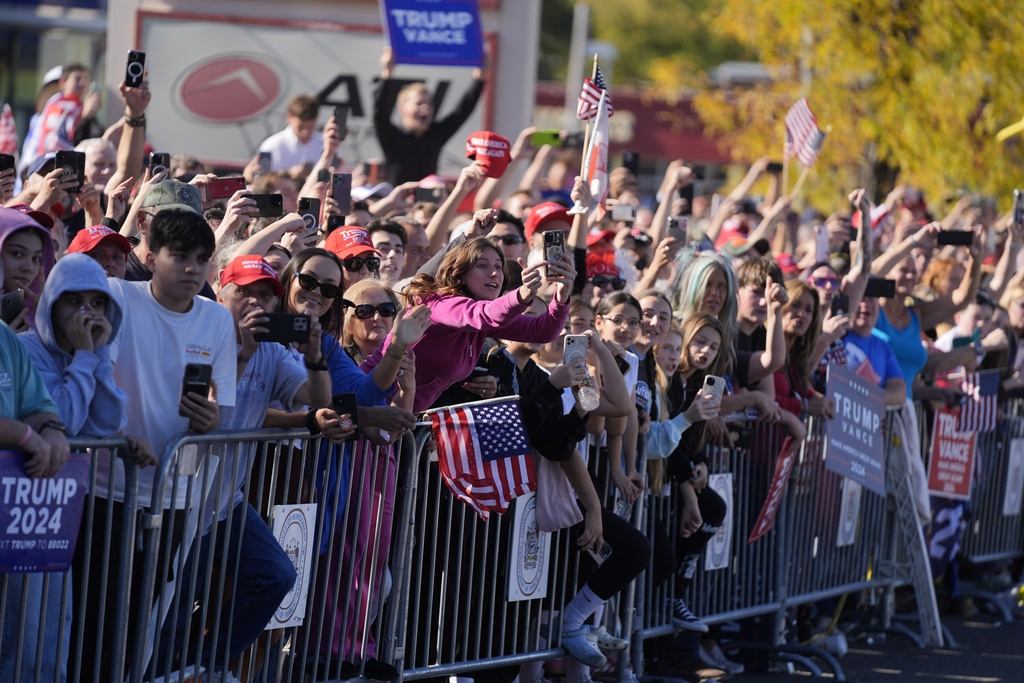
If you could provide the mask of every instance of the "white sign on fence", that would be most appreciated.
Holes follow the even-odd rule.
[[[842,478],[840,516],[836,538],[836,547],[852,546],[856,540],[861,504],[863,487],[857,482],[849,478]]]
[[[546,597],[549,569],[551,535],[539,530],[536,518],[536,493],[532,492],[515,499],[515,524],[513,529],[508,588],[508,598],[510,602],[536,599]]]
[[[705,571],[728,568],[732,545],[732,516],[731,512],[733,508],[733,473],[723,473],[708,475],[708,487],[720,495],[725,502],[726,508],[730,513],[726,515],[722,525],[708,543],[705,555]]]
[[[1004,495],[1003,516],[1015,516],[1021,513],[1022,494],[1024,494],[1024,459],[1024,439],[1011,439],[1006,480],[1006,487]]]
[[[311,581],[311,564],[313,548],[313,537],[316,526],[317,504],[301,504],[299,505],[280,505],[272,507],[272,532],[294,565],[297,577],[291,591],[287,594],[265,630],[302,625],[305,614],[307,598]]]

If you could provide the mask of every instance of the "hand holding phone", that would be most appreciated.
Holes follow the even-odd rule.
[[[182,384],[181,397],[185,398],[190,392],[198,395],[205,399],[209,396],[212,380],[212,365],[208,364],[187,363],[185,367]],[[183,417],[190,417],[179,407],[179,415]]]
[[[561,136],[560,131],[551,129],[553,130],[539,130],[531,134],[531,145],[535,148],[539,148],[545,145],[553,147],[561,147],[563,143]]]
[[[348,173],[334,173],[332,176],[332,185],[331,196],[338,205],[339,214],[346,216],[350,214],[352,209],[351,195],[352,183],[352,174]]]
[[[246,182],[244,177],[219,177],[210,179],[207,185],[207,198],[211,200],[215,199],[230,198],[235,192],[246,189]]]
[[[725,382],[724,378],[712,375],[707,375],[704,379],[701,394],[703,398],[720,407],[725,387]]]
[[[546,231],[542,232],[543,238],[545,261],[558,261],[563,259],[564,245],[564,233],[558,229],[551,231]],[[552,273],[545,266],[545,277],[552,277]]]
[[[335,105],[332,116],[336,125],[338,126],[341,140],[345,140],[348,132],[347,124],[350,108],[346,105]]]
[[[142,51],[130,50],[128,52],[125,77],[125,87],[136,88],[141,87],[144,80],[145,70],[146,53]]]

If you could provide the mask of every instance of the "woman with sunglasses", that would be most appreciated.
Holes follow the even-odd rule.
[[[346,226],[332,231],[325,240],[324,248],[337,256],[343,265],[343,290],[362,280],[371,279],[378,279],[381,262],[381,255],[374,247],[369,235],[364,229],[354,226]]]
[[[621,277],[618,267],[604,259],[602,255],[589,252],[586,259],[586,271],[587,277],[581,295],[592,307],[597,308],[602,297],[613,292],[624,290],[626,283],[625,279]]]

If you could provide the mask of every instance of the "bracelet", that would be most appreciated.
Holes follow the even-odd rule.
[[[910,238],[912,242],[913,246],[913,248],[919,248],[919,244],[918,244],[914,235],[911,235]]]
[[[16,444],[16,448],[23,448],[30,439],[34,432],[33,431],[30,425],[26,424],[26,430],[23,436]]]
[[[311,435],[315,436],[321,434],[321,430],[316,420],[317,409],[312,409],[307,412],[305,419],[305,425]]]
[[[145,123],[145,113],[137,117],[133,117],[125,113],[125,125],[132,127],[142,127]]]
[[[328,364],[325,357],[322,355],[320,360],[318,362],[312,363],[306,358],[304,356],[304,364],[307,369],[315,371],[324,371],[328,370]]]

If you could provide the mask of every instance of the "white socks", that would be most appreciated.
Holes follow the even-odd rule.
[[[577,631],[589,617],[603,605],[604,601],[595,594],[587,583],[562,611],[562,632]]]

